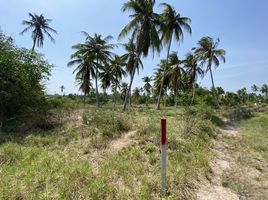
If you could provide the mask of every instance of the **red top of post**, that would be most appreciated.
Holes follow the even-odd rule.
[[[161,137],[161,141],[162,145],[165,145],[166,143],[166,120],[167,119],[163,118],[161,120],[161,130],[162,134]]]

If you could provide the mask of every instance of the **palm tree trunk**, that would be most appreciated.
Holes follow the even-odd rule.
[[[95,79],[96,93],[96,99],[97,107],[99,107],[99,100],[98,85],[98,59],[97,57],[96,70],[95,75]]]
[[[171,32],[170,39],[168,46],[168,48],[166,60],[165,66],[162,78],[161,83],[160,89],[157,102],[157,108],[159,111],[160,107],[160,103],[162,91],[163,90],[164,80],[168,64],[168,60],[170,52],[171,44],[172,40],[173,32]]]
[[[189,105],[192,105],[194,101],[195,95],[195,87],[196,85],[194,81],[193,85],[192,94],[191,104]]]
[[[116,95],[116,89],[118,88],[115,88],[115,91],[113,93],[113,111],[115,108],[116,102],[116,98],[115,93]]]
[[[123,109],[124,112],[126,109],[126,108],[128,97],[131,98],[129,95],[130,95],[131,89],[131,88],[133,81],[135,73],[138,63],[141,53],[142,52],[138,52],[137,57],[135,61],[134,68],[131,74],[131,77],[129,87],[127,93],[125,97]],[[130,103],[131,105],[131,100]]]
[[[34,52],[34,51],[36,44],[36,39],[34,39],[33,42],[33,46],[31,51]]]
[[[177,103],[178,89],[176,85],[175,94],[175,108],[177,108]]]
[[[84,92],[83,104],[84,102],[84,108],[85,106],[85,96],[86,94]]]
[[[212,83],[212,91],[214,94],[215,90],[215,86],[212,72],[211,65],[211,61],[209,61],[209,67],[210,75]]]

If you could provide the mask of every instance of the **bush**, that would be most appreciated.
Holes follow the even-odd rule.
[[[46,102],[44,94],[44,87],[43,82],[49,78],[52,66],[47,63],[41,55],[22,48],[17,48],[13,43],[12,39],[7,37],[0,33],[0,105],[0,122],[2,121],[4,127],[7,121],[11,119],[18,118],[25,118],[32,115],[31,111],[35,111],[32,113],[45,113],[46,109]]]
[[[130,130],[130,125],[127,116],[123,114],[112,112],[114,111],[102,110],[91,110],[83,115],[83,123],[91,127],[96,128],[101,132],[103,136],[112,137],[123,132]]]
[[[228,118],[234,121],[237,120],[247,119],[252,117],[253,115],[252,110],[250,108],[244,107],[237,107],[233,109],[227,114],[227,116]]]

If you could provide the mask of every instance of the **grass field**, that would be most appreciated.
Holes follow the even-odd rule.
[[[75,109],[64,115],[61,120],[61,124],[49,130],[33,130],[17,137],[12,134],[1,133],[0,156],[0,199],[162,199],[194,199],[195,191],[202,180],[211,178],[211,171],[209,161],[213,155],[211,151],[212,139],[217,139],[218,130],[214,124],[219,124],[220,120],[212,109],[204,108],[187,109],[183,108],[167,108],[156,112],[154,108],[134,107],[124,114],[118,107],[114,112],[111,107],[103,107],[97,110],[93,105],[83,109]],[[268,113],[263,113],[254,118],[242,122],[239,129],[245,136],[241,140],[229,141],[234,144],[235,148],[246,148],[239,156],[244,156],[248,154],[247,150],[254,154],[258,153],[267,161],[267,126]],[[161,197],[160,178],[160,117],[167,117],[168,149],[168,193],[166,197]],[[233,181],[234,176],[230,175],[226,178],[225,184],[239,193],[243,193],[243,188],[247,187],[243,180],[238,183]],[[254,161],[241,159],[241,166],[244,162],[254,165]],[[251,131],[257,132],[253,137]],[[235,142],[240,145],[236,147]]]
[[[225,138],[226,142],[230,145],[230,149],[235,158],[235,164],[231,171],[227,172],[223,184],[224,185],[230,188],[237,193],[250,199],[258,200],[261,199],[267,199],[268,197],[268,157],[268,111],[261,113],[256,113],[254,117],[246,120],[244,120],[237,125],[237,128],[239,132],[239,137],[233,138]]]

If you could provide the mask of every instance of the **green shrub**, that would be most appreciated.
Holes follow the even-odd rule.
[[[232,120],[239,120],[251,118],[253,115],[252,110],[250,108],[244,107],[235,107],[237,108],[233,108],[227,115],[228,118]]]
[[[83,123],[91,127],[97,128],[101,132],[103,136],[112,137],[123,132],[130,130],[130,123],[129,123],[127,115],[111,111],[98,109],[100,110],[92,110],[83,114]]]

